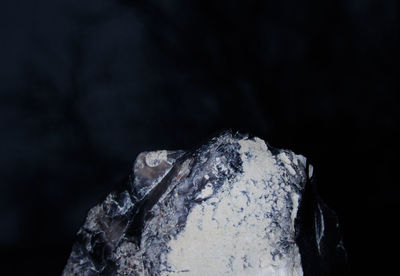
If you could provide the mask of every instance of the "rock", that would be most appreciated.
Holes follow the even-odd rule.
[[[342,272],[345,264],[345,252],[338,227],[337,217],[320,199],[316,193],[312,175],[312,167],[302,155],[297,155],[288,150],[278,150],[268,145],[259,138],[225,132],[193,152],[175,151],[142,152],[136,159],[131,177],[127,185],[109,194],[104,201],[91,209],[84,224],[79,230],[63,275],[333,275]]]

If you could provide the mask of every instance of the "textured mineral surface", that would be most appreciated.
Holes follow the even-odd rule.
[[[342,272],[346,258],[335,214],[323,204],[316,193],[312,178],[312,167],[302,155],[298,155],[288,150],[278,150],[268,145],[260,138],[225,132],[193,152],[163,150],[152,152],[142,152],[136,159],[130,179],[126,185],[108,195],[104,201],[90,210],[84,224],[79,231],[63,275],[335,275]]]

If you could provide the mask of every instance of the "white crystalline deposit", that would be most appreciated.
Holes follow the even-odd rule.
[[[244,138],[239,141],[243,172],[237,175],[233,181],[226,180],[214,194],[211,181],[205,185],[198,197],[206,199],[193,207],[187,218],[185,228],[174,238],[168,244],[169,250],[163,254],[162,259],[165,260],[162,275],[294,275],[303,275],[299,251],[294,239],[295,235],[294,222],[297,212],[300,194],[298,185],[301,181],[295,178],[296,172],[295,168],[304,172],[305,158],[300,155],[296,155],[289,151],[282,151],[277,155],[273,155],[263,140],[258,138],[250,139]]]

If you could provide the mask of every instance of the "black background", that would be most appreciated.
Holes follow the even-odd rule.
[[[396,98],[399,87],[399,2],[395,0],[214,1],[196,0],[147,1],[75,0],[9,1],[0,3],[0,250],[1,270],[24,275],[60,275],[69,254],[74,236],[90,208],[129,174],[136,155],[141,151],[160,149],[191,149],[220,130],[230,128],[255,134],[277,147],[289,148],[308,157],[314,165],[322,197],[339,215],[343,228],[344,242],[349,254],[351,275],[388,275],[392,265],[399,266],[395,254],[388,252],[397,240],[398,195],[395,191],[398,175],[397,137],[399,133],[399,103]]]

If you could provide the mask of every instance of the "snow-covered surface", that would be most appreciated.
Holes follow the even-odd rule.
[[[209,198],[194,206],[187,218],[186,226],[177,236],[168,243],[169,249],[164,255],[167,268],[162,275],[180,274],[187,275],[303,275],[298,247],[295,243],[294,220],[297,213],[299,194],[294,185],[288,181],[287,174],[293,175],[297,174],[292,166],[297,165],[297,156],[293,154],[291,161],[284,151],[277,156],[272,155],[264,141],[258,138],[252,140],[246,139],[240,140],[240,156],[242,160],[243,173],[236,176],[233,182],[226,181],[214,195],[211,181],[207,183],[199,195],[202,198]],[[304,160],[301,155],[299,159]],[[283,165],[277,162],[282,161]]]

